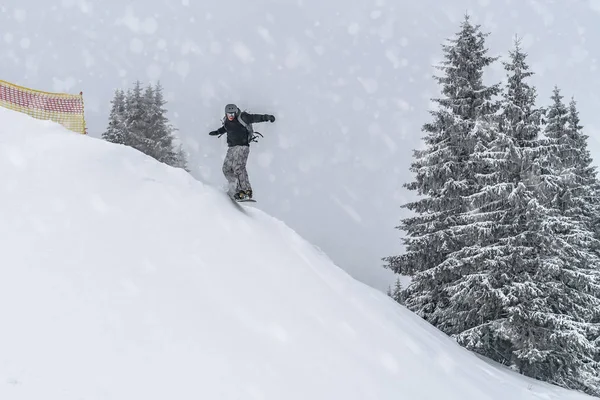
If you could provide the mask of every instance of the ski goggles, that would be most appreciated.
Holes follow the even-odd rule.
[[[226,113],[226,115],[228,118],[232,118],[235,117],[236,114],[234,113],[228,113],[230,112]]]

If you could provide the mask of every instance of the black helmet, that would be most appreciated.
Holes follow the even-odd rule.
[[[239,112],[239,108],[234,104],[227,104],[225,107],[225,114],[233,114],[237,116],[237,115]]]

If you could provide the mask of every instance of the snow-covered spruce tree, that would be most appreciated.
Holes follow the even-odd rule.
[[[400,278],[398,277],[395,282],[393,286],[388,286],[388,288],[386,292],[386,294],[399,304],[404,304],[403,291],[403,287]]]
[[[575,101],[571,100],[568,109],[562,101],[563,97],[555,86],[552,98],[553,103],[549,109],[545,143],[548,149],[543,160],[542,171],[546,173],[544,182],[546,186],[545,198],[548,203],[560,211],[562,215],[569,217],[578,223],[589,232],[593,232],[596,228],[595,221],[598,217],[599,202],[598,195],[598,181],[596,167],[592,166],[593,161],[587,146],[587,135],[583,134],[577,110]],[[597,242],[591,241],[586,249],[598,252]]]
[[[176,157],[174,163],[172,166],[186,170],[188,172],[190,172],[187,160],[187,156],[186,152],[185,152],[182,144],[177,145]]]
[[[473,156],[490,165],[488,173],[478,174],[481,191],[471,197],[473,210],[468,216],[471,233],[478,240],[451,255],[443,265],[448,269],[457,271],[461,278],[449,285],[447,290],[451,297],[449,310],[458,317],[451,331],[461,345],[507,365],[526,375],[572,388],[590,390],[594,378],[590,368],[594,356],[593,346],[587,337],[595,336],[590,317],[594,312],[581,313],[586,303],[592,308],[597,304],[592,293],[580,293],[575,287],[568,289],[573,280],[565,271],[593,256],[563,234],[569,220],[554,208],[541,189],[549,182],[559,186],[562,176],[556,179],[548,158],[560,148],[551,141],[538,141],[542,110],[535,107],[536,92],[526,81],[532,74],[525,61],[526,57],[517,43],[508,63],[504,63],[508,76],[495,138],[484,151],[476,151]],[[558,107],[548,113],[550,126],[558,127],[565,122],[565,110]],[[562,297],[572,289],[569,299]],[[593,281],[587,280],[586,285],[594,285]]]
[[[140,101],[142,112],[139,118],[143,123],[144,128],[142,133],[143,139],[140,144],[141,146],[137,149],[158,160],[159,148],[158,150],[157,140],[160,134],[155,126],[155,121],[158,112],[156,109],[154,97],[154,90],[150,84],[144,90]]]
[[[128,90],[126,96],[121,89],[116,93],[109,119],[109,127],[103,136],[108,140],[114,141],[119,140],[118,142],[134,148],[166,164],[187,170],[187,161],[185,153],[181,146],[175,148],[174,137],[174,129],[170,124],[166,115],[165,102],[160,83],[153,87],[149,84],[143,91],[140,82],[136,81],[132,89]]]
[[[162,162],[163,149],[161,145],[161,140],[164,133],[160,126],[158,126],[158,121],[160,117],[160,112],[156,104],[154,88],[149,84],[145,89],[142,99],[142,106],[143,112],[141,118],[143,119],[145,128],[143,134],[145,139],[143,147],[138,150]]]
[[[587,145],[588,136],[583,133],[583,126],[580,125],[580,120],[577,108],[576,101],[572,98],[569,104],[567,127],[574,151],[570,161],[573,165],[573,170],[575,178],[575,187],[574,189],[581,200],[583,209],[579,215],[576,210],[570,210],[575,217],[581,217],[584,222],[588,225],[589,229],[595,233],[597,239],[600,239],[600,184],[597,173],[597,169],[593,164],[593,159]]]
[[[537,237],[538,258],[536,270],[532,272],[536,285],[531,287],[526,296],[510,308],[512,326],[522,329],[509,334],[521,337],[521,345],[515,353],[515,367],[524,374],[565,387],[580,390],[600,397],[600,378],[599,349],[595,341],[600,333],[598,322],[600,314],[600,280],[598,274],[597,242],[590,229],[586,203],[584,197],[587,192],[582,185],[581,169],[578,165],[582,143],[578,141],[569,126],[569,109],[563,104],[559,89],[555,87],[552,98],[553,103],[548,109],[545,136],[540,142],[542,150],[533,168],[540,173],[537,188],[537,201],[532,208],[531,225],[543,233]]]
[[[112,103],[107,130],[102,135],[102,139],[111,142],[121,144],[125,143],[126,130],[125,121],[125,93],[120,89],[116,89]]]
[[[492,99],[500,90],[499,85],[487,86],[483,83],[483,70],[497,59],[487,55],[485,43],[486,34],[481,32],[479,25],[472,25],[467,15],[458,34],[443,46],[444,59],[439,67],[443,75],[435,78],[441,86],[442,98],[432,99],[440,105],[438,109],[432,111],[433,121],[424,125],[426,149],[415,151],[411,171],[416,174],[415,181],[403,185],[423,197],[404,206],[418,215],[403,219],[397,228],[408,233],[404,241],[407,250],[403,255],[386,257],[387,267],[400,274],[412,276],[411,284],[404,290],[405,305],[414,312],[445,332],[452,332],[457,323],[456,316],[450,313],[450,299],[449,286],[460,279],[467,272],[451,268],[447,261],[453,254],[466,246],[470,246],[478,239],[470,234],[469,227],[465,225],[471,206],[469,197],[480,191],[477,175],[482,167],[486,167],[480,160],[472,158],[477,148],[486,148],[491,137],[494,115],[497,110],[497,103]]]
[[[160,83],[157,83],[155,87],[148,86],[144,95],[145,111],[144,117],[148,126],[146,136],[149,140],[150,147],[147,149],[147,153],[159,161],[172,166],[180,168],[187,169],[187,162],[186,157],[181,145],[177,147],[174,142],[175,136],[174,137],[175,128],[170,124],[166,115],[167,111],[164,107],[166,103],[163,94],[163,89]]]
[[[398,277],[395,282],[393,290],[391,290],[391,296],[394,300],[400,304],[404,304],[403,289],[402,284],[399,277]]]
[[[163,95],[163,89],[159,81],[155,88],[155,103],[159,111],[158,125],[164,133],[161,139],[161,145],[165,150],[163,154],[162,161],[174,167],[181,168],[189,172],[188,168],[187,155],[180,142],[177,146],[175,143],[175,133],[177,129],[170,123],[166,115],[168,110],[165,108],[166,102]]]
[[[470,197],[472,211],[466,218],[472,241],[454,253],[442,264],[444,268],[454,272],[458,278],[448,285],[446,289],[450,299],[449,311],[456,317],[455,323],[447,328],[448,333],[455,336],[460,344],[505,364],[512,364],[512,353],[515,349],[513,341],[519,339],[505,337],[504,332],[508,323],[509,307],[521,299],[511,294],[511,285],[531,285],[533,278],[526,272],[535,268],[537,242],[531,242],[529,236],[537,234],[527,222],[530,203],[535,199],[533,162],[539,149],[537,143],[543,111],[535,107],[536,91],[526,82],[532,74],[526,62],[526,56],[521,50],[517,40],[514,51],[509,52],[510,61],[502,63],[507,73],[507,80],[503,93],[494,137],[487,148],[478,147],[472,157],[489,166],[476,176],[479,191]]]
[[[147,123],[144,117],[145,113],[145,104],[142,91],[141,84],[138,80],[134,84],[133,89],[128,89],[125,100],[125,118],[126,134],[124,144],[145,153],[145,149],[149,147],[148,141],[145,135],[147,128]]]
[[[174,129],[169,123],[164,106],[166,103],[163,96],[161,83],[157,83],[156,87],[153,89],[149,87],[148,90],[149,94],[147,108],[147,116],[149,127],[149,131],[148,136],[151,138],[154,145],[154,158],[169,165],[174,165],[177,160],[177,155],[173,143],[173,138]]]

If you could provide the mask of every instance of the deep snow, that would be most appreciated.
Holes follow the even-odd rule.
[[[241,211],[221,191],[194,179],[184,171],[165,166],[132,149],[70,132],[57,125],[0,108],[0,400],[63,400],[268,399],[272,400],[435,399],[455,400],[520,399],[585,399],[589,397],[525,378],[481,360],[378,291],[355,280],[281,222],[260,211],[260,202]]]

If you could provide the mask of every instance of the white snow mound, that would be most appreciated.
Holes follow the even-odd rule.
[[[219,190],[194,180],[188,173],[162,164],[132,149],[70,132],[59,125],[0,108],[0,400],[227,400],[442,399],[446,400],[527,399],[586,399],[590,397],[527,379],[481,360],[378,291],[356,281],[281,222],[260,211],[260,203],[240,209]]]

